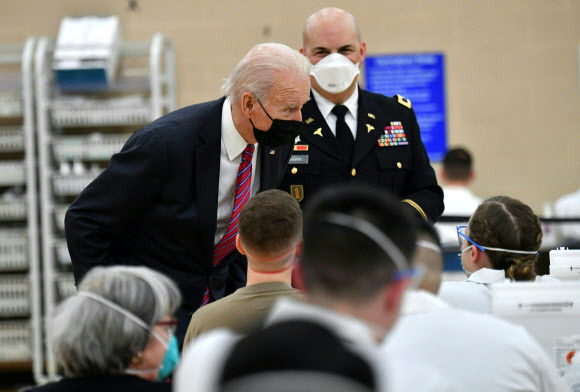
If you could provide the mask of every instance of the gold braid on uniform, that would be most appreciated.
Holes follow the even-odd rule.
[[[428,220],[428,219],[424,211],[423,210],[417,203],[410,199],[405,199],[401,201],[407,203],[410,205],[418,211],[422,217],[426,220]]]

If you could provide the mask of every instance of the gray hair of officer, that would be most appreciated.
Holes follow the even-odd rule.
[[[285,45],[277,43],[263,43],[253,47],[248,53],[237,65],[229,78],[227,79],[222,87],[222,92],[229,98],[232,103],[238,102],[244,93],[249,92],[253,94],[263,103],[267,102],[269,93],[275,82],[277,76],[281,73],[294,73],[309,79],[310,68],[311,66],[305,56]]]
[[[93,298],[81,295],[84,292],[101,297],[131,313],[151,327],[165,316],[174,312],[181,303],[181,295],[176,285],[164,275],[145,267],[113,266],[111,267],[95,267],[86,276],[78,287],[79,293],[63,301],[57,308],[51,322],[51,332],[50,337],[54,354],[61,369],[67,377],[79,377],[122,373],[129,367],[133,357],[144,350],[151,337],[150,332],[145,328],[119,311]]]

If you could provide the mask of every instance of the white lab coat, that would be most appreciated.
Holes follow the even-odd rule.
[[[472,193],[467,187],[457,186],[443,186],[445,209],[442,216],[461,216],[470,217],[483,200]],[[435,226],[439,234],[443,247],[446,248],[458,245],[456,226],[461,223],[457,222],[458,223],[436,223]]]
[[[514,325],[489,315],[484,315],[453,308],[434,295],[424,291],[410,291],[405,294],[402,310],[402,315],[382,347],[383,352],[393,358],[400,358],[412,361],[423,361],[451,379],[461,391],[480,392],[508,392],[521,391],[550,392],[571,391],[558,374],[554,365],[533,338],[522,327]]]
[[[369,326],[357,319],[333,312],[327,309],[286,299],[279,299],[273,309],[267,322],[269,324],[289,320],[305,320],[317,323],[331,330],[345,342],[352,350],[368,360],[378,377],[379,391],[402,392],[458,391],[451,386],[449,381],[427,366],[404,361],[392,360],[388,355],[380,355],[372,330]],[[241,338],[226,330],[221,329],[211,331],[199,337],[186,348],[176,373],[174,391],[179,392],[201,391],[208,392],[217,391],[221,367],[234,344]]]
[[[447,303],[454,307],[481,313],[492,313],[492,302],[490,285],[494,283],[499,283],[510,282],[510,280],[505,278],[505,271],[485,268],[482,268],[471,274],[466,280],[455,282],[444,282],[441,284],[438,296]],[[549,276],[537,276],[535,282],[540,283],[559,281],[557,279]]]

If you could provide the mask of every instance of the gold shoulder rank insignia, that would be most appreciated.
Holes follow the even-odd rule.
[[[313,118],[309,118],[304,121],[306,122],[304,123],[309,124],[314,121]]]
[[[367,133],[369,133],[376,128],[373,127],[375,126],[369,125],[371,124],[366,124],[367,129]]]
[[[367,113],[368,117],[374,119],[375,119],[375,115],[371,113]]]
[[[318,136],[323,137],[322,130],[322,128],[318,128],[313,134],[314,135],[320,135]]]
[[[410,109],[412,108],[412,105],[410,100],[398,94],[397,95],[398,103],[399,103],[404,106]]]

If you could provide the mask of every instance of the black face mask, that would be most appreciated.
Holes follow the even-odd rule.
[[[263,131],[256,128],[250,118],[250,121],[253,127],[254,136],[258,143],[274,148],[291,143],[300,133],[302,129],[302,122],[298,121],[290,120],[272,119],[262,105],[259,100],[257,100],[260,105],[268,117],[273,121],[268,131]]]

